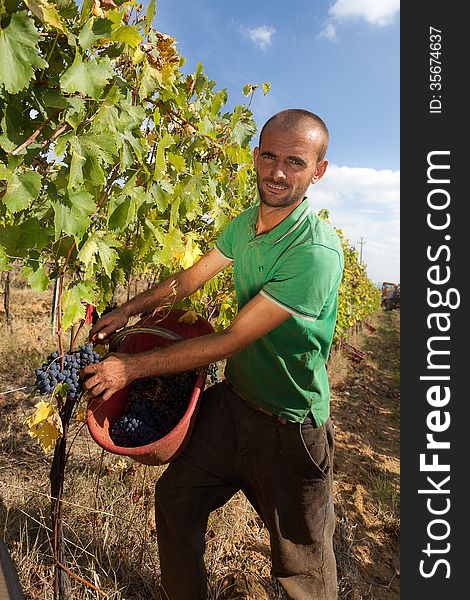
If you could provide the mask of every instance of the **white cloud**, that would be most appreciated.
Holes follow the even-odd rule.
[[[362,19],[372,25],[383,27],[389,25],[394,19],[400,8],[400,0],[337,0],[330,7],[328,12],[329,16],[325,24],[324,28],[317,37],[331,40],[336,38],[337,25],[348,20],[358,19]]]
[[[345,237],[349,239],[350,244],[359,250],[359,240],[364,237],[363,259],[366,264],[369,277],[375,282],[400,280],[400,257],[399,194],[400,173],[397,171],[329,165],[324,178],[317,184],[309,189],[308,195],[314,210],[326,208],[330,210],[330,221],[334,227],[342,229]]]
[[[328,21],[325,25],[324,29],[323,29],[317,37],[318,38],[324,38],[330,40],[335,40],[337,36],[336,33],[336,28],[334,24],[330,21]]]
[[[263,25],[258,27],[250,28],[243,28],[242,31],[244,33],[250,38],[252,42],[263,50],[266,50],[271,44],[273,35],[276,31],[274,27]]]
[[[400,7],[400,0],[337,0],[329,9],[329,14],[335,19],[340,20],[344,20],[352,18],[362,18],[373,25],[384,26],[388,25],[394,18]]]

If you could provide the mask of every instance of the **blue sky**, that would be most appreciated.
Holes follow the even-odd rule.
[[[319,114],[327,123],[331,137],[328,157],[330,164],[325,177],[308,191],[314,210],[329,208],[332,225],[341,228],[354,246],[364,237],[363,256],[370,277],[374,282],[399,280],[399,0],[298,0],[293,4],[279,0],[263,3],[241,0],[232,3],[219,0],[157,0],[157,12],[153,23],[157,29],[176,38],[180,52],[188,61],[183,71],[192,72],[201,60],[209,78],[217,82],[217,89],[226,88],[229,93],[228,108],[249,101],[241,92],[245,84],[271,82],[271,90],[266,96],[258,89],[250,106],[259,129],[273,113],[286,108],[301,107]]]

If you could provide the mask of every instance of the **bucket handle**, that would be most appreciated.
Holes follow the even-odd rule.
[[[174,341],[183,340],[184,338],[180,335],[170,330],[157,326],[142,326],[136,325],[134,326],[126,327],[110,337],[109,344],[110,351],[113,352],[117,350],[124,339],[130,335],[133,335],[139,333],[144,333],[153,334]]]

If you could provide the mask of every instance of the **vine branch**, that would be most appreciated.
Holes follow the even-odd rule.
[[[19,146],[12,151],[12,155],[17,155],[34,142],[43,129],[54,119],[58,116],[58,114],[64,109],[60,109],[53,112],[51,116],[37,129]]]

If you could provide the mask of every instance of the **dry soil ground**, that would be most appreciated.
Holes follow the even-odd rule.
[[[399,598],[399,311],[377,313],[369,322],[377,328],[374,334],[365,329],[350,340],[353,345],[368,353],[367,358],[357,364],[344,352],[335,353],[328,366],[332,387],[332,415],[336,427],[335,490],[337,525],[335,540],[341,600],[390,600]],[[70,597],[74,600],[104,598],[111,600],[158,600],[158,558],[153,510],[153,485],[164,467],[150,468],[116,456],[102,453],[80,424],[72,426],[70,439],[75,438],[67,465],[64,495],[63,524],[66,562],[71,571],[89,584],[72,577]],[[0,395],[0,531],[17,566],[27,600],[48,600],[52,598],[52,571],[48,473],[51,460],[28,435],[24,422],[37,400],[25,402],[25,390]],[[207,535],[207,565],[211,584],[210,600],[282,600],[283,594],[270,575],[268,532],[243,496],[237,495],[224,507],[212,515]],[[31,384],[32,371],[55,346],[50,333],[50,296],[37,295],[25,289],[15,288],[12,292],[13,326],[6,326],[0,310],[0,393]]]

